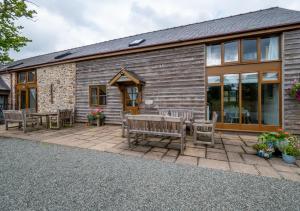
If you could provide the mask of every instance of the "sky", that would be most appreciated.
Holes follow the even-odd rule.
[[[30,0],[31,4],[29,6],[37,11],[33,20],[21,19],[17,23],[25,27],[21,33],[33,41],[26,46],[22,48],[20,52],[11,52],[11,57],[16,60],[67,49],[127,36],[161,29],[214,19],[253,11],[277,6],[289,9],[300,10],[300,0],[250,0],[246,1],[240,0]]]

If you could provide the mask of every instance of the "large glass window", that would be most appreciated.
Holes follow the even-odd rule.
[[[212,120],[213,112],[215,112],[218,114],[218,118],[217,121],[220,122],[221,120],[221,86],[209,86],[207,92],[207,98],[208,110],[207,112],[209,120]]]
[[[278,72],[267,72],[263,73],[263,81],[271,81],[278,80],[279,76],[278,78]]]
[[[279,84],[271,84],[267,83],[269,84],[262,84],[262,124],[269,125],[279,125]]]
[[[96,86],[90,86],[90,94],[89,92],[90,100],[90,104],[91,106],[95,106],[106,105],[106,86],[104,85],[98,85]]]
[[[229,123],[239,123],[239,118],[240,120],[239,113],[239,74],[225,74],[224,77],[224,122]]]
[[[207,57],[207,61],[206,59],[207,66],[220,65],[221,63],[221,45],[217,44],[219,45],[211,45],[207,46],[207,53],[206,51]]]
[[[126,104],[127,106],[131,106],[133,107],[138,106],[138,87],[134,86],[129,86],[131,87],[127,87],[127,94],[128,94],[126,98]]]
[[[237,62],[238,60],[238,41],[231,41],[233,42],[228,42],[224,44],[224,62]]]
[[[265,61],[278,60],[279,58],[279,37],[270,37],[268,38],[262,38],[260,42],[261,54],[261,61]]]
[[[255,39],[244,39],[243,41],[242,39],[242,43],[243,49],[242,48],[243,55],[242,53],[243,59],[243,61],[250,61],[257,60],[257,40]]]
[[[208,82],[209,84],[214,83],[220,83],[220,76],[208,76]]]
[[[26,81],[26,72],[22,72],[18,73],[18,83],[25,83]]]
[[[242,93],[242,123],[247,124],[257,124],[258,122],[258,73],[243,73],[242,75],[241,73]]]

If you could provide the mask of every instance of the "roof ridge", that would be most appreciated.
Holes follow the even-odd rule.
[[[48,53],[38,55],[21,59],[19,60],[14,61],[14,62],[21,61],[32,58],[35,58],[40,56],[44,56],[61,52],[75,50],[77,49],[86,47],[99,44],[123,39],[151,33],[168,30],[194,25],[203,23],[215,21],[224,19],[239,16],[259,12],[278,8],[288,10],[290,9],[287,9],[276,6],[277,7],[272,7],[264,9],[253,11],[248,12],[224,17],[212,19],[199,22],[192,23],[183,25],[166,28],[137,34],[127,36],[113,39],[103,41],[86,45],[75,47],[70,48],[62,50],[60,50]],[[294,11],[296,10],[292,10],[290,11]]]

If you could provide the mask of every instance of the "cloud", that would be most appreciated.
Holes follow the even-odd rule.
[[[80,46],[140,33],[172,27],[217,18],[248,12],[275,6],[278,6],[290,9],[300,10],[300,5],[298,0],[281,1],[277,0],[272,1],[268,0],[253,0],[249,1],[231,0],[224,1],[216,0],[205,1],[193,0],[145,0],[141,1],[135,0],[116,0],[112,1],[108,0],[88,0],[84,1],[80,0],[31,0],[38,6],[30,5],[38,11],[34,22],[26,19],[21,19],[20,23],[25,27],[22,33],[33,41],[23,48],[18,52],[11,52],[13,59],[19,59]]]

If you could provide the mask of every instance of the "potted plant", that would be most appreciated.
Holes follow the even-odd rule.
[[[286,163],[290,164],[294,164],[296,160],[296,157],[300,155],[300,150],[298,140],[296,136],[295,136],[288,138],[288,143],[281,147],[282,153],[282,158]]]
[[[98,126],[104,125],[105,116],[103,110],[99,108],[95,110],[90,112],[87,116],[88,121],[89,125],[93,125],[96,124]]]
[[[293,97],[298,101],[300,102],[300,82],[296,82],[298,81],[295,79],[292,84],[291,88],[289,89],[289,93],[291,97]]]
[[[256,144],[252,147],[256,150],[257,150],[257,155],[260,157],[267,158],[267,159],[271,158],[274,151],[274,146],[272,142],[270,141],[258,141],[260,142]]]

